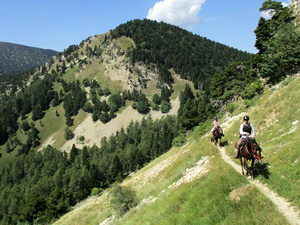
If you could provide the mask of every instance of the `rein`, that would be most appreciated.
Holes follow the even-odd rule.
[[[259,160],[261,160],[261,159],[260,155],[256,156],[257,155],[253,155],[254,157],[255,158]],[[255,147],[256,145],[256,143],[255,143],[252,145],[251,146],[252,150],[251,148],[253,154],[254,145]]]

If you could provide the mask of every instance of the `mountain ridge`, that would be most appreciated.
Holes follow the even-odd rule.
[[[0,76],[4,76],[9,75],[16,73],[20,73],[38,66],[44,65],[44,64],[48,59],[57,54],[57,51],[49,49],[45,49],[34,47],[27,46],[8,42],[4,42],[0,41]]]

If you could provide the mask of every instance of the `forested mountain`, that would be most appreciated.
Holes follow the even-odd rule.
[[[48,59],[57,54],[57,52],[53,50],[30,47],[22,45],[5,42],[0,42],[0,77],[2,76],[11,75],[15,73],[19,73],[33,68],[44,64]]]
[[[94,193],[124,179],[131,173],[139,169],[167,151],[173,146],[182,146],[186,141],[187,136],[196,126],[201,134],[211,127],[211,117],[234,111],[235,101],[242,98],[248,108],[254,97],[264,92],[266,85],[273,85],[284,79],[287,73],[295,71],[299,65],[299,45],[292,41],[300,38],[299,32],[293,24],[293,16],[287,9],[272,1],[267,1],[260,10],[271,9],[276,11],[275,17],[269,20],[260,20],[256,29],[258,54],[252,55],[203,38],[172,25],[146,20],[135,20],[121,25],[105,34],[95,35],[84,40],[78,45],[71,45],[64,51],[47,61],[47,66],[43,65],[21,74],[15,79],[2,80],[0,87],[0,218],[1,224],[34,223],[47,224],[66,212],[79,201]],[[129,113],[123,119],[137,120],[132,115],[142,115],[141,120],[130,122],[128,127],[122,127],[111,135],[103,136],[99,133],[93,141],[90,132],[97,126],[106,129],[114,129],[108,125],[124,113],[129,107]],[[170,103],[178,98],[178,112],[170,116],[165,116],[174,105]],[[81,124],[84,128],[79,135],[75,131]],[[153,112],[158,115],[155,119],[146,116]],[[74,145],[66,147],[72,140]],[[91,125],[85,127],[89,119]]]
[[[141,61],[147,64],[152,63],[156,64],[160,70],[160,82],[172,83],[172,78],[168,70],[173,68],[176,73],[180,74],[182,78],[192,80],[196,88],[198,88],[209,91],[210,79],[212,74],[219,72],[231,62],[239,62],[246,61],[250,59],[249,53],[243,52],[233,48],[220,44],[199,36],[175,26],[161,22],[161,23],[149,20],[135,20],[119,26],[111,32],[113,37],[120,37],[124,35],[133,39],[135,43],[136,47],[131,49],[128,54],[133,64],[137,61]]]

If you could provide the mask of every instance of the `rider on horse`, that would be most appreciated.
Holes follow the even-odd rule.
[[[255,131],[254,127],[251,123],[247,122],[249,121],[249,116],[244,116],[244,123],[240,125],[240,138],[238,142],[237,143],[236,150],[236,154],[235,158],[238,159],[239,157],[240,147],[244,145],[247,138],[252,138],[254,140],[255,135]]]
[[[218,119],[215,115],[214,119],[213,124],[214,125],[212,129],[211,130],[213,136],[214,138],[214,133],[218,128],[222,130],[218,121]],[[222,131],[222,136],[224,136],[223,132]]]

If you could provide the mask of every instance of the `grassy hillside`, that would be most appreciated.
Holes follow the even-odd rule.
[[[267,198],[244,177],[224,162],[217,147],[210,143],[210,135],[201,136],[202,128],[198,126],[189,137],[188,143],[182,147],[173,147],[170,151],[153,161],[149,165],[127,178],[120,186],[129,188],[135,193],[138,204],[123,216],[119,216],[111,201],[113,188],[108,189],[98,197],[92,197],[74,207],[72,211],[61,218],[54,224],[98,224],[102,222],[116,224],[288,224],[284,217],[280,214],[272,202]],[[262,181],[267,186],[300,209],[299,194],[300,189],[299,176],[299,155],[300,151],[298,138],[299,103],[299,92],[300,80],[299,76],[287,79],[278,87],[267,90],[265,94],[250,103],[240,101],[235,103],[237,108],[232,114],[228,114],[223,120],[234,118],[233,122],[229,128],[224,127],[226,132],[226,137],[223,141],[228,155],[233,156],[234,143],[238,136],[238,131],[243,115],[247,114],[256,128],[257,134],[257,140],[262,144],[264,159],[262,165],[256,167],[255,179]]]
[[[265,158],[263,166],[265,167],[261,172],[256,179],[258,179],[265,183],[279,194],[287,199],[300,208],[300,179],[300,168],[299,164],[300,156],[299,127],[300,114],[299,113],[300,103],[299,99],[300,93],[300,80],[298,75],[297,77],[286,79],[281,85],[268,90],[266,94],[256,100],[255,107],[251,108],[244,113],[249,115],[251,123],[255,126],[257,134],[257,139],[261,144]],[[242,115],[227,132],[226,138],[229,144],[235,142],[240,124],[242,120]],[[233,155],[233,143],[225,147],[229,155]]]
[[[36,48],[27,46],[10,43],[4,42],[0,42],[0,77],[11,74],[25,71],[32,68],[42,65],[50,58],[58,53],[53,50]]]

